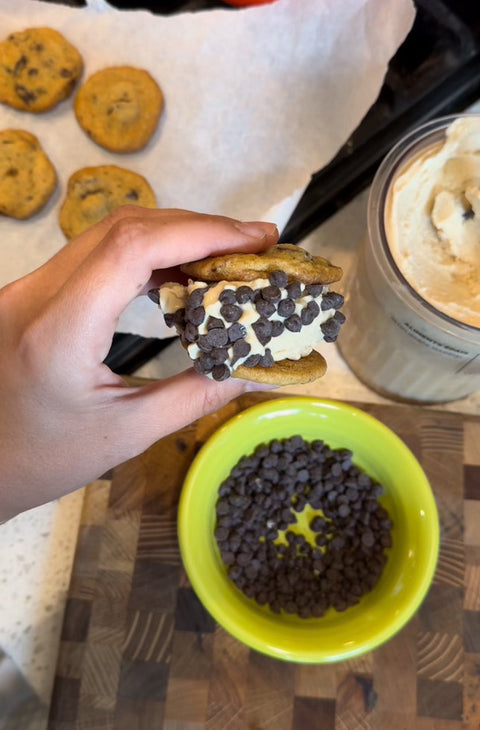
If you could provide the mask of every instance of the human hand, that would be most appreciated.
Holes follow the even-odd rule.
[[[121,311],[137,296],[178,276],[178,265],[210,255],[239,251],[258,252],[277,242],[278,234],[275,224],[259,222],[244,223],[225,217],[203,215],[181,210],[148,210],[125,206],[70,242],[38,270],[0,289],[0,521],[29,508],[61,496],[88,483],[116,465],[142,452],[157,439],[218,408],[253,385],[234,379],[218,383],[191,370],[143,387],[129,387],[104,364]]]

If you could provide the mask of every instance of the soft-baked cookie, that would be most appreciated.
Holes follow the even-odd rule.
[[[315,257],[299,247],[287,244],[280,244],[258,254],[239,253],[209,258],[180,266],[182,271],[193,277],[186,286],[176,283],[163,284],[158,293],[159,303],[167,325],[175,327],[197,371],[219,381],[232,376],[264,383],[283,385],[311,382],[326,373],[326,361],[314,348],[319,342],[334,342],[346,317],[339,310],[343,303],[343,295],[329,290],[329,284],[341,278],[342,270],[320,257]]]
[[[112,165],[83,168],[72,174],[68,182],[67,193],[59,214],[59,220],[60,226],[67,239],[71,239],[104,218],[111,211],[123,205],[132,204],[147,208],[157,208],[154,192],[145,178],[139,174],[130,170]]]
[[[9,34],[0,44],[0,101],[21,111],[42,112],[50,109],[71,94],[83,68],[82,57],[76,48],[64,38],[62,34],[52,28],[35,27]]]
[[[276,270],[280,270],[286,273],[290,279],[301,281],[306,284],[320,283],[327,284],[340,280],[342,274],[342,269],[333,265],[327,260],[321,257],[315,257],[305,250],[293,244],[280,244],[257,254],[241,254],[237,253],[204,259],[199,261],[182,265],[182,271],[196,278],[206,281],[235,280],[250,281]]]
[[[56,187],[57,177],[55,168],[45,153],[36,137],[27,131],[15,129],[0,130],[0,213],[14,218],[23,219],[29,218],[42,209],[49,199]]]
[[[157,83],[147,71],[132,67],[120,66],[103,69],[90,76],[80,89],[76,97],[74,106],[77,120],[86,133],[98,144],[111,151],[119,153],[128,153],[142,149],[148,143],[156,128],[163,108],[163,94]]]

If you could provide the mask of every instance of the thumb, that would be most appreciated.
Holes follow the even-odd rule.
[[[161,438],[220,408],[246,391],[267,390],[272,386],[231,378],[222,382],[217,382],[197,373],[190,369],[167,379],[141,387],[122,389],[123,393],[114,406],[119,410],[115,415],[115,442],[118,446],[118,455],[122,461],[137,455]],[[119,424],[125,424],[125,428],[121,428]]]

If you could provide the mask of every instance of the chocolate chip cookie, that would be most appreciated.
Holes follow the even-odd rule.
[[[0,101],[19,110],[37,113],[47,111],[64,99],[70,96],[83,69],[82,57],[76,48],[64,38],[62,34],[52,28],[36,27],[12,33],[0,44]]]
[[[130,170],[112,165],[94,167],[86,167],[75,172],[68,181],[67,192],[59,214],[59,220],[60,226],[67,239],[71,239],[101,220],[109,213],[122,205],[131,204],[147,208],[153,208],[157,207],[155,195],[147,180],[141,175]]]
[[[107,68],[95,73],[82,85],[75,99],[75,114],[80,125],[95,142],[108,150],[119,153],[128,153],[142,149],[150,140],[157,126],[164,104],[162,90],[146,70],[125,66]]]
[[[57,177],[54,167],[42,148],[37,138],[27,131],[15,129],[0,130],[0,214],[19,219],[29,218],[42,209],[49,199],[56,187]]]

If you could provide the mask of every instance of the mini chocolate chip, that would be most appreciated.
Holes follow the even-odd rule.
[[[222,347],[226,346],[229,340],[228,332],[226,328],[217,328],[213,329],[210,329],[205,336],[208,343],[213,347]]]
[[[314,283],[315,284],[307,284],[305,287],[305,293],[306,293],[315,298],[322,294],[323,289],[323,285]]]
[[[12,167],[8,169],[7,170],[5,174],[6,177],[16,177],[18,174],[18,169],[13,167]]]
[[[250,367],[255,367],[259,365],[262,357],[260,354],[251,354],[244,363],[245,366]]]
[[[26,56],[22,54],[18,60],[16,62],[13,68],[13,74],[16,75],[18,74],[24,69],[28,62],[28,60]]]
[[[34,67],[30,67],[27,72],[28,76],[34,76],[38,75],[38,69]]]
[[[290,298],[286,298],[288,299],[283,299],[278,303],[277,308],[278,314],[283,317],[287,318],[295,313],[295,301]]]
[[[197,339],[198,335],[198,328],[191,322],[187,322],[184,330],[183,335],[186,341],[190,343],[194,343]]]
[[[296,314],[293,314],[285,320],[285,326],[289,331],[294,332],[298,332],[302,329],[302,324],[300,316]]]
[[[274,270],[268,274],[268,279],[271,285],[281,288],[286,288],[288,281],[288,275],[284,272],[280,270]]]
[[[71,78],[72,76],[72,72],[70,69],[63,67],[60,71],[60,76],[63,78]]]
[[[137,191],[134,189],[132,189],[125,194],[125,198],[128,200],[136,201],[139,199],[139,195]]]
[[[264,300],[263,298],[258,298],[255,303],[255,307],[259,315],[266,318],[270,317],[276,310],[275,304],[273,302]]]
[[[208,321],[207,319],[206,326],[207,330],[213,329],[216,328],[222,328],[224,327],[224,323],[222,319],[213,316],[209,316]]]
[[[251,347],[249,343],[242,339],[239,339],[234,342],[232,349],[232,363],[236,362],[238,359],[246,357],[250,353]]]
[[[224,381],[230,377],[230,371],[227,365],[223,364],[218,364],[220,365],[215,365],[212,369],[212,376],[215,381]]]
[[[317,302],[313,301],[308,302],[306,306],[302,309],[301,314],[301,318],[302,324],[307,325],[311,324],[320,313],[320,308]]]
[[[213,361],[215,365],[220,365],[223,363],[225,363],[228,358],[228,349],[226,348],[217,347],[212,350],[211,355]]]
[[[242,285],[236,290],[235,299],[238,304],[244,304],[251,300],[253,296],[254,292],[252,288],[246,285]]]
[[[265,353],[261,358],[259,365],[262,367],[268,368],[273,366],[274,364],[274,360],[270,349],[266,347]]]
[[[204,295],[206,291],[206,287],[202,288],[197,288],[190,292],[187,301],[187,306],[191,308],[195,308],[200,307],[203,303]]]
[[[265,345],[269,342],[272,336],[272,322],[265,318],[260,318],[252,324],[252,328],[254,331],[260,344]]]
[[[338,336],[340,326],[332,318],[321,324],[320,328],[324,336],[325,342],[335,342]]]
[[[230,322],[234,322],[238,320],[241,316],[243,312],[242,308],[234,304],[228,303],[223,303],[220,309],[220,312],[225,321]]]
[[[262,289],[262,296],[264,300],[275,302],[281,299],[281,292],[279,287],[275,285],[270,285]]]
[[[300,282],[296,281],[297,282],[293,282],[286,287],[287,295],[294,300],[299,299],[302,295],[302,286]]]
[[[209,353],[213,349],[213,345],[210,344],[207,338],[207,335],[203,334],[202,334],[198,336],[197,344],[198,346],[201,351]]]
[[[338,309],[343,306],[344,301],[344,297],[340,294],[335,292],[328,292],[323,295],[321,306],[322,312],[332,308],[334,309]]]
[[[242,323],[237,322],[233,324],[228,328],[228,338],[230,342],[234,342],[240,339],[245,337],[247,333],[246,327]]]
[[[205,308],[202,306],[198,306],[194,308],[187,307],[185,311],[185,316],[186,320],[191,322],[197,326],[199,326],[203,321],[205,317]]]
[[[285,327],[284,323],[280,320],[271,320],[272,324],[272,337],[276,337],[281,335],[284,331]]]
[[[235,290],[231,289],[225,289],[220,293],[219,297],[219,301],[226,304],[235,304],[236,300],[236,297]]]
[[[336,311],[333,317],[333,320],[337,322],[338,324],[343,325],[346,320],[346,318],[344,314],[340,311]]]

